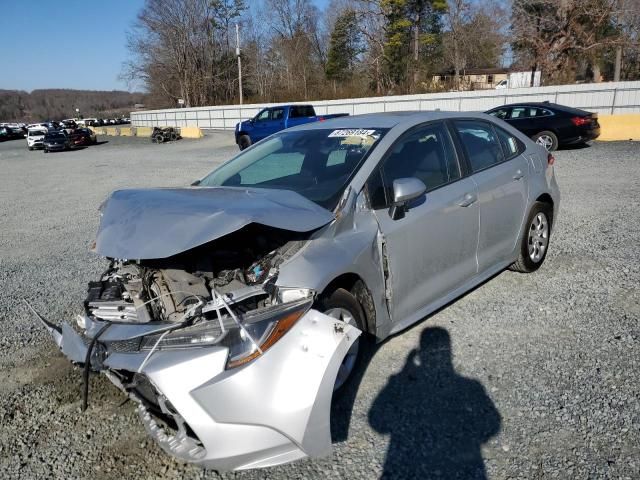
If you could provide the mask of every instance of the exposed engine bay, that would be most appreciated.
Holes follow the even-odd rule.
[[[154,425],[153,437],[163,428],[154,418],[180,438],[179,451],[165,446],[173,454],[195,460],[204,452],[196,435],[167,399],[145,376],[130,370],[110,368],[105,360],[114,354],[142,354],[147,356],[136,371],[140,372],[154,352],[220,345],[228,348],[227,368],[233,368],[252,361],[278,340],[300,316],[307,312],[313,300],[313,291],[294,289],[284,292],[275,285],[279,265],[290,258],[306,244],[308,235],[255,224],[251,224],[234,233],[169,258],[134,261],[114,259],[98,281],[90,282],[84,306],[86,315],[78,320],[78,332],[89,346],[85,369],[93,368],[102,369],[112,381],[139,402],[145,426]],[[146,325],[158,326],[148,334],[137,334],[132,338],[113,340],[97,338],[115,324],[125,328]],[[99,340],[99,351],[92,352],[94,341]],[[102,325],[98,334],[92,324]]]
[[[274,283],[277,276],[277,267],[303,247],[306,241],[305,235],[253,224],[230,235],[166,259],[133,261],[113,260],[99,281],[89,283],[85,307],[87,315],[99,320],[122,323],[183,322],[189,317],[200,320],[212,320],[224,305],[231,306],[237,315],[279,303]]]

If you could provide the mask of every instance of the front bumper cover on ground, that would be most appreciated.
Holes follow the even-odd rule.
[[[311,309],[271,348],[255,360],[242,367],[226,370],[227,348],[218,346],[176,350],[157,350],[147,359],[148,352],[124,353],[101,351],[99,358],[92,357],[92,365],[102,371],[119,387],[126,391],[136,400],[141,400],[119,382],[116,371],[136,372],[148,380],[158,393],[158,400],[164,412],[172,416],[178,426],[177,431],[166,431],[141,401],[138,412],[146,430],[166,452],[182,460],[218,470],[236,470],[271,466],[292,461],[306,456],[321,457],[331,452],[331,441],[329,415],[334,382],[340,365],[349,348],[360,334],[361,330]],[[87,341],[66,323],[60,328],[39,317],[65,355],[74,362],[83,363],[87,352]],[[138,334],[148,334],[159,326],[114,324],[104,335],[105,340],[130,337],[137,330]],[[88,335],[95,334],[100,324],[86,318]]]

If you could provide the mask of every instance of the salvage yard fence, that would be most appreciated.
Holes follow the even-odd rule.
[[[351,115],[408,110],[423,111],[443,110],[454,111],[483,111],[505,104],[523,102],[539,102],[548,101],[604,114],[640,113],[640,81],[582,84],[495,90],[487,90],[363,98],[300,102],[291,102],[301,104],[312,104],[318,115],[341,113],[347,113]],[[185,127],[198,127],[202,129],[233,130],[238,121],[254,117],[262,108],[277,105],[273,103],[236,105],[137,111],[131,113],[132,125],[138,127],[170,126]]]

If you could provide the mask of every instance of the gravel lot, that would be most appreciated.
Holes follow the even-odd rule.
[[[300,462],[267,470],[225,474],[223,478],[481,478],[640,478],[640,247],[640,143],[619,142],[557,152],[557,173],[563,196],[561,212],[545,265],[532,276],[505,272],[423,322],[377,347],[359,384],[337,403],[333,415],[334,453],[326,459]],[[108,142],[84,150],[55,154],[27,151],[24,140],[0,144],[0,451],[0,478],[122,479],[127,478],[221,478],[217,473],[177,463],[148,440],[130,402],[123,404],[124,396],[102,376],[92,377],[89,411],[80,413],[81,372],[64,359],[20,299],[24,297],[49,318],[56,321],[80,313],[86,284],[101,272],[105,262],[86,251],[97,229],[97,207],[111,190],[125,187],[186,185],[237,151],[230,134],[212,134],[201,140],[182,140],[173,144],[155,145],[141,138],[108,138]]]

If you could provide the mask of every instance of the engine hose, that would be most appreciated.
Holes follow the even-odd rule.
[[[91,355],[94,347],[96,343],[99,338],[111,325],[111,323],[107,323],[101,328],[93,338],[90,343],[88,347],[85,359],[83,370],[83,387],[82,410],[83,412],[86,411],[88,404],[89,380],[89,376],[91,367]]]

